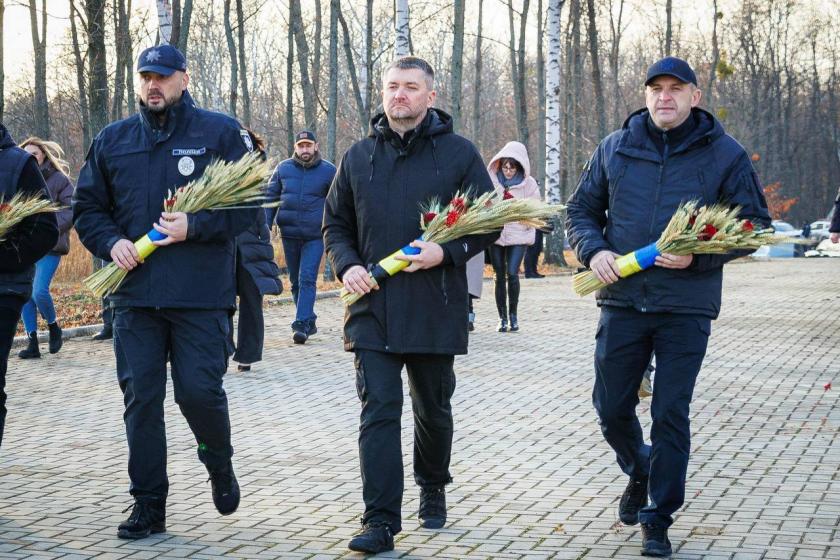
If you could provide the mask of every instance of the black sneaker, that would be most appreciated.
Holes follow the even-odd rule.
[[[382,552],[390,551],[394,549],[394,545],[393,532],[388,524],[372,522],[365,525],[361,531],[353,536],[348,545],[349,550],[371,554],[376,554]]]
[[[672,547],[667,535],[667,528],[663,526],[644,523],[642,526],[642,532],[643,546],[641,554],[644,556],[659,557],[669,557],[672,553]]]
[[[306,332],[307,336],[311,336],[317,333],[318,331],[315,320],[310,320],[306,322]]]
[[[622,523],[629,525],[636,525],[639,521],[639,510],[648,504],[648,479],[635,479],[631,478],[621,498],[619,505],[619,517]]]
[[[144,498],[135,498],[134,504],[125,510],[132,509],[131,513],[127,519],[118,526],[118,530],[117,537],[123,539],[139,539],[147,537],[151,534],[165,532],[165,502],[161,500]]]
[[[447,518],[445,491],[444,487],[436,489],[421,489],[420,494],[420,503],[418,515],[422,528],[435,529],[443,528]]]
[[[293,335],[293,339],[294,343],[299,344],[304,344],[308,338],[306,322],[302,321],[294,321],[292,324]]]
[[[240,498],[240,489],[231,464],[230,462],[227,467],[221,470],[210,473],[210,480],[214,505],[221,515],[229,515],[235,512],[239,506]]]
[[[113,330],[111,326],[106,326],[100,331],[91,338],[95,341],[100,341],[109,340],[113,338]]]

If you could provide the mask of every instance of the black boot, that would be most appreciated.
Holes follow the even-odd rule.
[[[667,535],[667,528],[663,526],[650,524],[642,524],[642,534],[643,542],[642,555],[654,557],[669,557],[672,553],[672,547]]]
[[[508,323],[506,318],[500,318],[497,328],[497,332],[507,332],[508,328]]]
[[[60,350],[63,344],[62,331],[57,322],[55,322],[48,324],[49,334],[49,353],[54,354]]]
[[[240,500],[240,489],[232,467],[232,463],[229,462],[225,468],[209,472],[214,505],[221,515],[229,515],[235,512],[238,508]]]
[[[444,487],[437,489],[421,489],[420,496],[420,502],[418,516],[421,522],[422,527],[430,529],[438,529],[443,527],[446,521],[447,517],[445,494]]]
[[[308,338],[307,330],[307,325],[305,321],[299,321],[297,320],[292,323],[293,339],[294,343],[299,344],[304,344]]]
[[[509,327],[510,332],[516,332],[519,330],[518,319],[517,315],[511,312],[510,317],[510,329]]]
[[[37,332],[33,331],[33,332],[28,333],[28,344],[26,348],[18,353],[18,355],[21,359],[40,358],[41,355],[38,344]]]
[[[165,532],[165,501],[157,499],[147,498],[135,498],[134,505],[129,507],[132,511],[127,520],[121,523],[118,528],[118,532],[117,536],[122,539],[139,539],[147,537],[151,534]]]
[[[109,325],[105,325],[97,334],[92,337],[92,340],[97,341],[101,341],[108,340],[113,338],[113,328]]]
[[[372,522],[365,525],[361,531],[353,536],[347,547],[351,550],[371,554],[394,550],[393,532],[388,524]]]
[[[317,333],[318,331],[316,324],[316,320],[315,319],[311,319],[307,321],[306,322],[306,331],[307,337],[311,336]]]
[[[639,513],[640,509],[648,504],[648,479],[635,479],[631,478],[621,498],[619,506],[619,517],[622,522],[627,525],[634,525],[638,523]]]

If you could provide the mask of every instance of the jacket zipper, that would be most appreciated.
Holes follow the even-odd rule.
[[[668,150],[667,135],[663,133],[664,148],[656,188],[654,203],[652,208],[648,239],[652,237],[656,221],[657,210],[661,192],[661,188],[663,180],[666,161],[668,157]],[[643,275],[642,297],[642,313],[647,312],[647,275]]]

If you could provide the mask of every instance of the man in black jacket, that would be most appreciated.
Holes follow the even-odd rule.
[[[108,298],[114,310],[113,325],[118,380],[124,396],[126,433],[128,438],[130,491],[136,501],[130,517],[118,527],[119,538],[136,539],[165,530],[165,510],[168,487],[163,401],[166,393],[167,360],[171,365],[175,399],[195,436],[199,458],[209,471],[214,504],[222,515],[232,514],[239,505],[239,487],[233,471],[228,404],[222,381],[230,352],[228,312],[235,308],[235,237],[256,220],[257,209],[160,213],[167,193],[200,176],[214,159],[237,160],[253,148],[249,134],[231,117],[197,108],[187,90],[189,80],[184,56],[174,47],[163,45],[143,50],[138,61],[140,109],[137,114],[107,126],[95,138],[81,172],[73,200],[75,226],[84,245],[98,258],[110,260],[129,273],[122,286]],[[159,250],[142,263],[133,243],[151,228],[160,233]]]
[[[5,376],[8,358],[22,307],[30,299],[36,262],[51,250],[58,240],[57,220],[53,213],[39,213],[24,219],[8,233],[0,245],[0,445],[2,441],[6,414]],[[16,146],[4,125],[0,122],[0,213],[7,202],[19,192],[47,198],[46,184],[34,157]]]
[[[390,65],[383,75],[383,113],[372,118],[370,135],[352,146],[343,158],[327,198],[323,228],[326,251],[339,278],[350,292],[368,294],[346,309],[344,335],[345,349],[355,353],[357,392],[362,404],[359,443],[365,510],[362,530],[348,545],[353,550],[374,553],[393,549],[393,535],[400,531],[403,472],[400,438],[402,399],[401,369],[406,366],[414,414],[414,479],[421,488],[419,518],[425,528],[442,528],[446,518],[444,486],[451,481],[449,467],[453,427],[450,400],[455,387],[454,355],[467,353],[467,317],[468,301],[465,262],[494,241],[498,234],[467,237],[441,245],[420,241],[419,205],[436,196],[446,204],[457,192],[471,189],[476,195],[492,190],[490,179],[474,144],[453,133],[451,116],[434,108],[433,70],[425,60],[404,56]],[[412,264],[373,290],[366,268],[409,242],[421,252],[404,258]]]
[[[605,439],[616,452],[618,465],[631,478],[618,507],[620,519],[626,524],[642,523],[643,555],[664,556],[672,552],[667,533],[674,512],[683,504],[690,445],[689,406],[710,333],[711,321],[719,315],[723,263],[749,252],[735,252],[724,255],[660,255],[653,268],[622,279],[614,258],[656,241],[680,203],[697,199],[703,204],[725,201],[742,207],[741,214],[764,228],[770,221],[761,184],[743,147],[724,132],[720,123],[709,113],[698,108],[701,96],[694,72],[686,62],[670,56],[650,66],[645,83],[647,108],[631,114],[622,128],[600,142],[569,201],[566,222],[570,242],[580,260],[607,286],[596,295],[602,313],[596,334],[594,403]],[[638,388],[653,352],[657,363],[652,405],[651,445],[645,444],[635,408],[638,403]]]

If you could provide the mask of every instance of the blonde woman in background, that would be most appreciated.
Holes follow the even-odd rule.
[[[28,346],[18,354],[21,359],[40,358],[40,352],[37,335],[37,313],[39,312],[46,322],[49,330],[49,353],[58,353],[62,345],[62,332],[57,320],[53,301],[50,292],[50,284],[59,265],[61,257],[69,252],[69,232],[72,227],[72,212],[70,205],[74,188],[69,177],[69,165],[63,158],[64,152],[57,142],[46,141],[36,137],[29,137],[20,146],[35,157],[46,183],[48,193],[51,199],[64,208],[56,214],[59,231],[59,238],[57,243],[49,253],[37,261],[31,299],[24,305],[21,315],[28,338]]]

